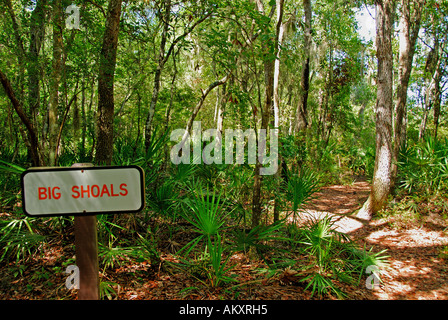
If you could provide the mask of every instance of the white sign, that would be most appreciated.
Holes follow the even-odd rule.
[[[77,215],[90,214],[127,213],[141,211],[144,206],[144,172],[139,166],[127,166],[125,167],[82,167],[29,169],[22,174],[21,180],[22,186],[23,210],[26,215],[33,216]]]

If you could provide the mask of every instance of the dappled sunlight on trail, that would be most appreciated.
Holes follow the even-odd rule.
[[[378,252],[387,249],[389,268],[382,271],[382,283],[379,287],[364,293],[359,292],[360,298],[387,300],[443,300],[448,299],[448,267],[446,261],[440,254],[441,250],[448,245],[448,237],[446,221],[435,214],[430,214],[424,217],[417,223],[409,223],[399,228],[395,223],[395,217],[375,218],[368,222],[359,220],[353,215],[362,205],[369,195],[370,187],[367,182],[356,182],[351,186],[333,186],[322,188],[315,197],[296,218],[298,224],[305,223],[311,219],[320,219],[326,216],[330,216],[334,218],[336,230],[346,233],[357,243]]]

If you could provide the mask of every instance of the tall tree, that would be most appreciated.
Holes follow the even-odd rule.
[[[301,77],[300,86],[300,97],[299,102],[297,107],[296,116],[295,131],[296,133],[304,129],[308,126],[307,115],[307,109],[309,88],[310,66],[310,58],[312,39],[311,35],[312,29],[312,11],[311,0],[303,0],[304,14],[305,18],[304,33],[304,60],[303,60]]]
[[[98,82],[98,109],[97,130],[98,140],[96,152],[96,163],[109,165],[112,164],[114,135],[113,129],[114,113],[114,76],[116,64],[119,28],[122,4],[122,0],[110,0],[108,7],[107,15],[100,58]]]
[[[281,46],[283,41],[284,31],[283,14],[284,16],[284,0],[277,0],[276,3],[277,16],[276,27],[275,53],[274,75],[273,82],[273,96],[274,118],[274,129],[278,130],[280,122],[280,104],[279,89],[280,67],[280,60]],[[277,222],[279,219],[279,212],[280,208],[279,201],[278,197],[275,197],[274,210],[274,222]],[[281,175],[280,177],[281,170],[277,170],[275,176],[276,182],[278,186],[280,185]],[[279,153],[278,163],[280,167],[283,160],[281,158]]]
[[[16,96],[9,80],[4,73],[0,70],[0,81],[3,87],[17,114],[25,126],[27,130],[30,147],[29,148],[33,165],[34,166],[41,166],[40,158],[38,150],[38,140],[37,133],[35,127],[32,122],[26,114],[20,102]]]
[[[164,3],[165,11],[162,18],[161,17],[163,28],[160,46],[157,66],[155,72],[152,96],[148,113],[145,130],[145,145],[147,149],[150,143],[151,127],[159,94],[161,78],[162,71],[166,62],[169,57],[167,53],[166,55],[165,48],[170,24],[171,8],[171,0],[165,0]]]
[[[16,53],[20,71],[19,79],[25,75],[24,69],[27,68],[28,83],[28,97],[29,113],[23,106],[23,88],[16,94],[5,74],[3,74],[4,78],[3,85],[20,119],[27,129],[27,135],[25,138],[25,142],[29,149],[29,153],[34,167],[42,165],[44,160],[41,154],[42,147],[39,141],[39,137],[37,127],[37,114],[40,104],[40,87],[39,83],[41,78],[39,70],[39,56],[45,33],[45,26],[46,8],[47,4],[46,0],[38,0],[31,14],[29,26],[29,32],[30,36],[29,43],[29,52],[25,51],[23,36],[21,30],[20,25],[14,12],[13,6],[10,0],[3,0],[11,19],[14,38],[15,40]]]
[[[368,220],[385,205],[390,192],[391,184],[392,137],[393,90],[393,68],[392,37],[393,22],[395,3],[393,0],[376,0],[376,45],[378,65],[377,78],[376,125],[376,151],[375,164],[370,195],[357,215],[359,218]]]
[[[168,38],[169,37],[171,13],[172,7],[171,0],[165,0],[164,5],[165,9],[164,13],[161,17],[163,27],[157,65],[155,72],[153,87],[153,91],[147,117],[145,127],[145,145],[148,149],[151,139],[151,134],[152,124],[158,99],[160,88],[162,72],[166,63],[170,57],[178,43],[186,37],[200,24],[212,15],[212,11],[210,10],[206,12],[186,28],[184,32],[173,40],[168,50],[165,49]]]
[[[394,188],[398,169],[398,159],[400,150],[404,147],[406,127],[404,121],[406,114],[406,106],[409,81],[411,73],[417,38],[420,28],[422,13],[424,6],[422,0],[412,1],[414,5],[411,12],[411,5],[409,0],[401,0],[401,7],[399,45],[399,65],[398,76],[399,76],[396,96],[394,137],[394,145],[392,157],[391,172],[391,187]]]
[[[269,123],[270,115],[272,111],[273,104],[274,86],[275,46],[275,39],[273,39],[271,35],[267,34],[263,39],[262,43],[264,72],[265,90],[265,100],[261,115],[261,124],[260,129],[265,131],[267,134]],[[252,227],[255,227],[259,225],[261,217],[261,190],[262,178],[260,171],[262,167],[262,163],[260,161],[260,156],[256,157],[256,162],[254,174],[253,194],[252,205]],[[256,0],[257,6],[259,12],[264,15],[264,7],[261,0]],[[260,144],[261,137],[257,136],[258,144],[258,149],[267,147],[266,141]],[[258,154],[260,155],[260,150],[258,150]]]
[[[50,81],[50,96],[48,118],[49,125],[48,150],[48,163],[51,167],[56,165],[59,126],[58,125],[59,86],[61,80],[62,58],[62,49],[63,44],[62,39],[62,27],[63,23],[62,4],[62,0],[57,0],[53,2],[53,63]]]

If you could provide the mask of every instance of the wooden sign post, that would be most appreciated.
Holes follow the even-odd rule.
[[[78,300],[99,300],[99,273],[98,250],[96,216],[74,216],[75,240],[75,248],[76,264],[79,269],[79,283]]]
[[[85,216],[75,216],[74,219],[75,241],[75,250],[76,264],[79,269],[79,283],[78,300],[99,300],[100,295],[99,288],[99,272],[98,251],[97,228],[97,219],[95,215],[87,215]],[[72,167],[82,168],[94,166],[91,164],[74,164]]]
[[[74,215],[76,265],[79,270],[79,283],[78,300],[99,300],[99,267],[98,256],[97,223],[96,214],[106,214],[139,212],[143,209],[145,200],[144,191],[144,171],[138,166],[114,167],[95,167],[91,164],[75,164],[69,168],[34,168],[26,171],[21,175],[22,193],[22,206],[25,214],[32,217],[58,216],[65,215]]]

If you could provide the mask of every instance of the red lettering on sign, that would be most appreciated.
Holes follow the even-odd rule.
[[[100,187],[97,185],[92,185],[91,188],[91,195],[96,198],[96,197],[100,196]],[[93,190],[96,189],[96,191]]]
[[[83,185],[81,185],[81,197],[84,198],[84,194],[87,194],[87,197],[90,198],[90,187],[88,184],[85,190]]]
[[[48,189],[44,187],[39,187],[38,190],[38,199],[40,200],[44,200],[49,199],[49,200],[53,199],[57,200],[61,198],[61,193],[56,191],[56,190],[60,190],[60,188],[56,186],[57,187],[48,187]]]
[[[86,198],[95,197],[93,198],[101,197],[105,197],[105,196],[109,197],[128,196],[127,184],[123,183],[119,187],[120,192],[115,193],[113,184],[108,185],[104,183],[102,187],[98,185],[88,185],[74,186],[71,188],[72,194],[71,196],[76,199],[81,198]],[[42,197],[44,200],[47,196],[47,190],[44,188],[39,188],[39,199]],[[60,194],[55,194],[53,189],[53,196],[56,200],[60,198]],[[55,189],[59,189],[57,186]]]
[[[61,193],[57,192],[55,193],[56,188],[57,190],[61,190],[60,189],[59,187],[54,187],[52,191],[53,198],[57,200],[61,198]]]
[[[47,192],[46,188],[42,187],[39,187],[38,190],[38,199],[41,200],[45,200],[47,197]]]
[[[116,197],[120,195],[118,194],[114,194],[113,185],[112,183],[111,186],[111,193],[112,197]]]
[[[80,197],[79,188],[78,186],[73,186],[72,189],[72,197],[76,199]]]
[[[124,183],[120,185],[120,191],[121,189],[120,195],[122,196],[126,196],[128,193],[127,188],[126,190],[127,185]]]
[[[110,198],[110,194],[106,184],[104,184],[102,189],[101,196],[102,198],[104,194],[107,193],[107,194]]]

